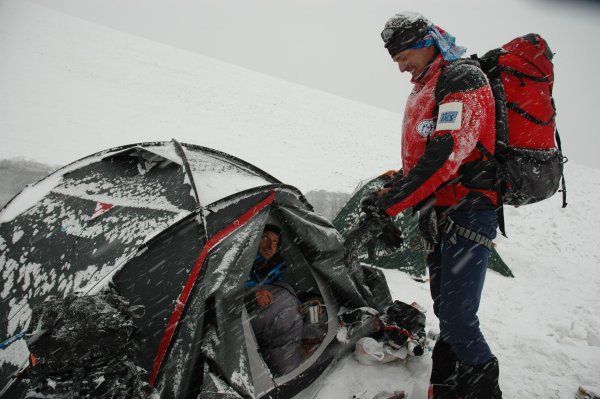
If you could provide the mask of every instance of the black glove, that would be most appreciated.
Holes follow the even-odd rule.
[[[361,248],[376,237],[376,234],[380,229],[372,225],[365,215],[361,217],[358,223],[348,234],[344,242],[345,252],[344,262],[350,268],[358,259],[358,254]]]
[[[438,223],[438,217],[433,207],[428,208],[430,209],[423,209],[419,211],[419,216],[418,220],[419,226],[419,233],[422,239],[426,241],[431,244],[435,244],[439,242],[439,238],[440,234]]]
[[[402,233],[394,224],[390,216],[378,207],[376,206],[377,196],[376,191],[370,191],[363,196],[360,205],[364,214],[359,221],[356,227],[349,232],[344,243],[346,249],[345,260],[346,265],[350,266],[358,257],[358,251],[367,244],[373,244],[376,239],[381,239],[384,244],[389,248],[398,248],[402,243]]]
[[[403,243],[403,238],[401,230],[394,224],[392,220],[389,220],[384,226],[378,239],[389,249],[396,249],[401,247]]]
[[[378,198],[377,194],[376,194],[378,190],[371,190],[366,192],[361,199],[360,204],[361,210],[366,214],[374,213],[380,211],[376,205],[376,203]]]

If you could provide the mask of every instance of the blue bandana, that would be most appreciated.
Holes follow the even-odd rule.
[[[465,47],[455,45],[456,38],[447,32],[436,26],[428,28],[426,35],[419,41],[409,48],[414,49],[423,48],[436,45],[445,61],[453,61],[459,59],[466,51]]]

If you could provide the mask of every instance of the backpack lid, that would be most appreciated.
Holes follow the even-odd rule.
[[[554,55],[545,40],[538,34],[531,33],[527,35],[516,38],[512,40],[503,46],[502,49],[508,53],[516,55],[523,58],[540,70],[544,77],[548,77],[553,81],[553,65],[552,60]]]

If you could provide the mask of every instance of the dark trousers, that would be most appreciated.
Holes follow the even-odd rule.
[[[490,361],[493,355],[480,330],[477,314],[489,259],[489,249],[465,238],[456,235],[454,244],[448,233],[442,233],[440,241],[427,258],[430,276],[430,289],[434,304],[434,312],[440,321],[440,335],[442,340],[450,345],[452,349],[462,363],[470,365],[479,365]],[[492,239],[496,236],[497,221],[495,210],[488,211],[455,211],[449,215],[456,224],[484,235]]]

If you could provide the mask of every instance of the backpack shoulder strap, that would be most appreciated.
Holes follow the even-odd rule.
[[[454,92],[466,91],[480,87],[486,84],[486,79],[485,75],[481,69],[477,60],[469,59],[459,59],[449,63],[442,67],[441,75],[436,85],[435,91],[436,105],[436,110],[447,95]]]

